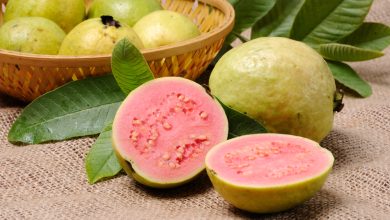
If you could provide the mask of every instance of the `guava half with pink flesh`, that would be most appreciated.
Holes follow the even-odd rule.
[[[332,168],[334,160],[332,153],[324,148],[320,147],[318,143],[306,138],[291,135],[277,134],[256,134],[238,137],[219,144],[209,151],[206,157],[206,170],[216,191],[225,199],[230,203],[236,207],[247,211],[259,213],[270,213],[283,211],[296,206],[311,198],[323,185],[328,175]]]
[[[112,130],[113,145],[119,161],[126,172],[139,182],[148,186],[160,188],[165,188],[177,186],[186,183],[199,174],[205,167],[204,161],[207,153],[213,146],[227,139],[228,131],[228,121],[223,109],[218,102],[211,97],[202,86],[192,81],[178,77],[164,77],[147,82],[131,92],[119,108],[114,120]]]

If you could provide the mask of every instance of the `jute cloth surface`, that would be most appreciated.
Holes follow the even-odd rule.
[[[245,218],[284,219],[390,219],[390,52],[388,48],[386,57],[353,65],[363,78],[369,81],[373,87],[373,96],[363,99],[349,95],[345,100],[345,108],[335,116],[334,129],[326,139],[322,142],[322,146],[331,150],[335,157],[334,169],[324,187],[315,197],[296,208],[282,213],[270,215],[255,215],[238,210],[227,203],[214,191],[206,175],[202,176],[188,185],[170,190],[156,190],[142,187],[125,175],[93,185],[87,183],[84,166],[85,156],[95,139],[91,137],[61,142],[20,147],[8,143],[7,134],[11,125],[22,110],[22,104],[11,98],[0,94],[0,219],[212,219]],[[390,0],[376,0],[367,20],[390,24]]]

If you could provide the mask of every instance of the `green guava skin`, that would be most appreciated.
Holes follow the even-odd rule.
[[[209,86],[212,94],[219,98],[225,104],[253,118],[263,124],[269,132],[298,135],[319,142],[331,131],[333,122],[333,100],[336,89],[334,78],[325,61],[316,51],[303,43],[286,38],[274,37],[265,37],[249,41],[227,52],[218,62],[210,75]]]
[[[190,177],[184,178],[180,181],[167,183],[164,183],[156,181],[146,178],[139,174],[141,172],[130,162],[128,162],[128,159],[123,158],[118,152],[115,148],[114,144],[114,149],[119,163],[126,173],[129,176],[133,178],[138,182],[144,185],[149,187],[156,188],[164,189],[177,187],[187,183],[198,177],[201,173],[201,172],[204,168],[204,167],[197,172],[197,174]]]
[[[193,38],[199,36],[200,32],[196,25],[186,16],[176,12],[165,10],[159,10],[161,11],[156,11],[149,14],[140,19],[133,27],[135,31],[141,39],[146,48],[154,48],[175,43]]]
[[[213,150],[230,141],[235,141],[242,138],[244,141],[246,136],[241,136],[221,143],[213,147],[208,153],[205,160],[206,170],[214,188],[224,199],[237,208],[254,213],[274,213],[284,211],[290,209],[299,205],[313,197],[323,186],[333,167],[334,162],[334,158],[331,152],[326,149],[322,148],[329,159],[329,164],[322,172],[315,176],[309,176],[302,180],[284,184],[264,186],[247,185],[240,185],[234,184],[223,178],[215,172],[210,164],[211,159],[213,155]],[[302,137],[295,137],[305,142],[310,141],[313,143],[313,147],[321,148],[319,144],[314,141],[309,140]],[[266,135],[274,135],[276,137],[284,134],[268,134]],[[256,136],[260,134],[252,134]]]
[[[155,0],[94,0],[88,12],[88,18],[92,18],[99,17],[103,15],[110,15],[114,17],[114,19],[126,24],[131,27],[140,19],[144,16],[154,11],[159,10],[163,10],[159,2]]]
[[[284,211],[303,203],[313,197],[315,193],[321,189],[324,184],[331,169],[328,170],[317,177],[312,178],[312,179],[292,184],[269,187],[253,187],[234,185],[219,177],[217,173],[210,169],[206,166],[207,173],[216,191],[226,200],[234,206],[240,209],[256,213],[274,213]]]
[[[74,27],[84,19],[85,15],[85,5],[84,0],[22,0],[8,0],[4,17],[4,21],[8,21],[18,17],[44,17],[49,19],[55,22],[67,33]]]
[[[144,47],[142,42],[132,28],[131,28],[125,24],[121,24],[121,26],[117,28],[118,27],[103,24],[101,18],[93,18],[85,21],[76,26],[65,38],[60,48],[59,53],[61,55],[88,55],[107,54],[111,54],[114,47],[117,42],[125,37],[139,49],[141,49]]]
[[[19,17],[21,18],[16,18],[3,24],[0,28],[0,48],[2,49],[15,51],[27,53],[40,54],[45,54],[52,55],[57,54],[62,42],[65,37],[65,33],[57,24],[52,21],[45,18],[37,17]]]

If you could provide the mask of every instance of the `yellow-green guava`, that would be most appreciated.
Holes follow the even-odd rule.
[[[301,42],[279,37],[265,37],[249,41],[227,52],[217,63],[210,76],[209,85],[212,94],[219,98],[225,104],[249,116],[262,123],[269,132],[291,134],[306,137],[319,142],[329,133],[332,128],[334,114],[333,109],[333,102],[336,89],[334,78],[324,59],[313,49]]]
[[[269,134],[255,134],[238,137],[221,143],[212,148],[207,154],[205,160],[207,172],[215,189],[223,198],[236,207],[248,211],[258,213],[271,213],[283,211],[294,207],[306,201],[315,195],[323,186],[332,168],[334,162],[334,158],[331,152],[326,149],[321,147],[317,142],[302,137],[282,134]]]
[[[75,27],[65,38],[60,48],[59,53],[61,55],[83,55],[106,54],[111,54],[114,47],[119,40],[126,38],[139,49],[143,49],[143,44],[133,29],[125,24],[122,24],[115,20],[110,16],[101,16],[101,18],[95,18],[86,20]]]
[[[8,21],[18,17],[44,17],[49,19],[55,22],[67,33],[75,26],[83,20],[85,16],[85,5],[84,0],[22,0],[8,0],[4,16],[4,20]]]
[[[157,10],[161,10],[162,8],[160,4],[157,0],[94,0],[92,3],[90,8],[88,12],[88,18],[92,18],[99,17],[103,15],[109,15],[114,17],[114,19],[120,21],[121,23],[125,23],[131,27],[140,19],[144,16],[152,12]]]
[[[175,43],[193,38],[200,35],[200,32],[196,25],[189,18],[182,14],[176,12],[165,10],[159,10],[161,11],[156,11],[149,14],[140,19],[133,27],[135,31],[141,39],[146,48],[154,48]]]
[[[3,24],[0,28],[0,48],[3,49],[21,52],[39,54],[48,54],[50,55],[57,54],[59,49],[62,42],[65,37],[65,33],[57,24],[50,20],[45,18],[39,17],[19,17],[21,18],[16,18]]]

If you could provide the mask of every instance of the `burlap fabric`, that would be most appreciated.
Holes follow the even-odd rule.
[[[85,156],[94,141],[94,137],[84,138],[62,142],[20,147],[7,142],[7,133],[12,123],[21,111],[22,104],[11,98],[0,95],[0,219],[216,219],[239,218],[292,219],[390,219],[390,75],[390,51],[388,48],[386,57],[353,65],[360,75],[371,83],[374,92],[371,97],[363,99],[349,95],[345,100],[345,109],[336,115],[334,128],[330,135],[322,142],[322,146],[332,151],[336,159],[334,169],[323,189],[313,198],[297,208],[282,213],[270,215],[254,215],[236,209],[223,200],[213,189],[206,175],[202,176],[188,185],[173,190],[159,190],[149,189],[139,185],[125,175],[93,185],[87,183],[84,166]],[[390,0],[376,0],[367,20],[390,24]]]

